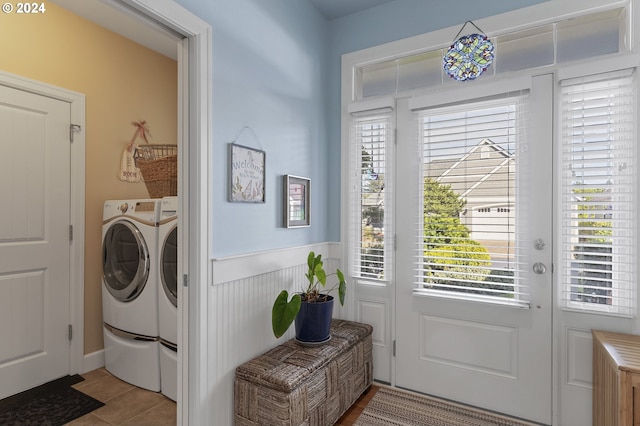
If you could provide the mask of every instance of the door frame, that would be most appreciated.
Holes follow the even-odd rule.
[[[70,104],[70,120],[71,124],[80,126],[79,131],[69,135],[73,137],[70,152],[70,224],[73,228],[73,237],[70,244],[70,277],[70,297],[69,322],[73,330],[73,337],[70,344],[68,371],[73,374],[82,372],[84,353],[84,254],[85,222],[84,209],[85,185],[85,95],[80,93],[30,79],[0,70],[0,84],[23,91],[59,100]]]
[[[150,20],[171,29],[184,37],[178,48],[178,187],[180,216],[177,223],[181,231],[178,276],[182,275],[183,285],[179,294],[178,313],[178,345],[181,349],[178,353],[178,389],[177,416],[178,424],[210,424],[208,386],[212,374],[209,369],[208,320],[208,284],[211,280],[209,261],[209,238],[212,221],[210,201],[209,144],[212,126],[212,29],[210,25],[172,0],[104,0],[109,7],[143,21]]]
[[[178,276],[184,284],[180,289],[178,312],[178,344],[181,348],[178,354],[178,383],[177,418],[178,424],[209,424],[209,409],[208,386],[214,374],[209,369],[207,305],[208,307],[208,284],[212,280],[209,265],[210,230],[212,221],[210,204],[209,147],[212,125],[211,104],[212,70],[212,28],[209,24],[172,0],[94,0],[111,9],[115,13],[86,17],[129,39],[140,38],[143,45],[145,37],[162,37],[161,32],[151,35],[134,31],[127,34],[129,27],[121,22],[121,18],[131,18],[142,26],[168,29],[176,38],[178,73],[178,187],[180,215],[178,225],[181,229]],[[84,223],[84,153],[72,157],[73,176],[81,176],[80,180],[74,179],[73,183],[81,182],[82,188],[74,189],[73,208],[76,229],[83,230],[85,226],[76,226],[80,217]],[[84,252],[80,250],[75,254],[74,277],[80,291],[83,284]],[[83,345],[79,345],[74,354],[78,371],[82,371]],[[72,306],[84,306],[83,298],[77,290]],[[75,312],[74,318],[84,319],[83,312]],[[63,0],[59,5],[65,7]]]
[[[181,249],[178,274],[183,276],[183,286],[179,296],[178,313],[178,345],[181,349],[178,353],[178,424],[210,424],[209,413],[208,385],[210,381],[207,309],[208,303],[208,284],[211,280],[209,264],[209,238],[212,221],[209,198],[210,188],[209,164],[210,158],[209,147],[212,125],[212,71],[212,30],[210,25],[172,0],[108,0],[107,4],[115,9],[122,3],[130,7],[133,16],[142,19],[150,19],[175,31],[185,37],[178,48],[178,148],[179,166],[178,187],[180,216],[177,223],[182,231],[179,242]]]

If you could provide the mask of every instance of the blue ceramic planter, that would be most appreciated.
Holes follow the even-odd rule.
[[[302,302],[300,310],[295,320],[296,340],[301,343],[315,344],[325,342],[330,339],[330,330],[334,301],[332,296],[328,296],[328,301],[315,303]]]

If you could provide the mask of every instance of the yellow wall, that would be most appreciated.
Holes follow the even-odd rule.
[[[108,199],[145,198],[149,195],[143,183],[125,183],[117,179],[122,150],[133,135],[132,121],[146,120],[151,130],[151,143],[176,143],[177,131],[177,62],[146,48],[79,17],[47,1],[45,14],[39,15],[1,14],[0,23],[0,70],[78,92],[86,95],[86,172],[85,241],[85,309],[84,352],[88,354],[103,348],[101,296],[101,231],[103,202]]]

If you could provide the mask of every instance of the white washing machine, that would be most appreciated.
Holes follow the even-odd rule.
[[[160,391],[160,379],[158,307],[157,301],[158,291],[157,253],[158,241],[159,199],[145,199],[141,200],[110,200],[105,202],[103,213],[102,248],[103,262],[102,296],[105,354],[105,368],[117,377],[136,386],[154,391]]]
[[[158,266],[159,281],[158,300],[159,330],[160,346],[161,391],[165,396],[175,401],[177,397],[177,366],[178,316],[177,311],[178,289],[177,263],[178,235],[178,197],[165,197],[161,199],[160,209],[158,245]]]

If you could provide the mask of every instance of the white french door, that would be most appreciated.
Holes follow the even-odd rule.
[[[397,160],[395,217],[397,240],[395,271],[395,323],[396,337],[395,384],[400,387],[449,399],[546,424],[551,424],[552,390],[552,292],[551,266],[552,228],[552,75],[545,75],[479,86],[459,88],[430,96],[397,101]],[[438,192],[456,194],[461,203],[456,206],[458,213],[448,216],[442,212],[446,196],[432,200]]]

